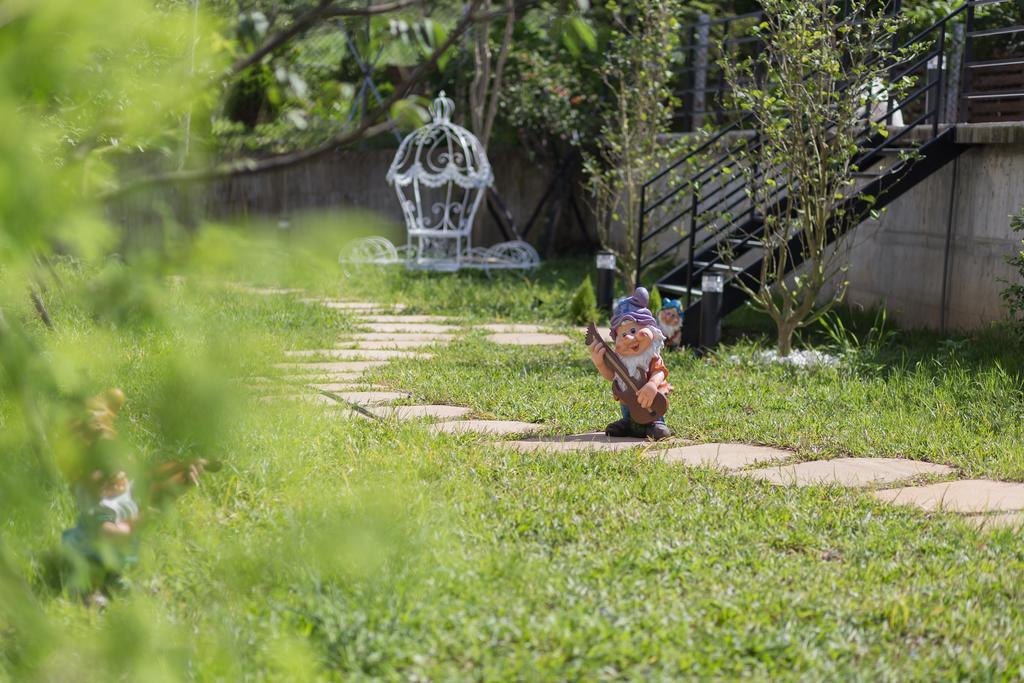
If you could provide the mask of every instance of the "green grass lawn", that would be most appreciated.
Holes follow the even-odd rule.
[[[587,262],[551,263],[535,275],[409,275],[399,270],[343,272],[296,251],[209,260],[178,285],[164,284],[93,311],[72,295],[88,276],[68,275],[67,292],[50,295],[55,330],[34,329],[33,338],[61,362],[55,378],[66,393],[121,385],[128,396],[121,437],[144,461],[181,453],[217,453],[227,464],[165,514],[152,515],[128,589],[102,616],[47,588],[41,560],[74,519],[73,501],[65,486],[48,482],[25,438],[17,400],[8,394],[0,404],[0,434],[9,466],[0,488],[1,548],[21,576],[0,576],[0,680],[102,680],[503,680],[728,678],[905,680],[1008,679],[1024,675],[1024,557],[1018,532],[978,532],[953,515],[926,516],[839,488],[785,489],[704,470],[665,465],[635,452],[612,454],[520,454],[465,436],[432,436],[423,425],[369,422],[320,405],[289,401],[259,402],[247,385],[291,349],[324,347],[355,322],[342,312],[304,304],[295,296],[255,296],[217,286],[217,278],[303,287],[316,294],[406,303],[409,312],[453,314],[474,320],[547,321],[575,335],[564,316],[569,295],[586,272]],[[958,341],[905,331],[871,345],[866,323],[856,316],[846,321],[857,336],[841,369],[809,372],[732,362],[765,343],[756,320],[736,320],[727,346],[705,360],[678,353],[667,359],[675,392],[668,424],[685,439],[761,443],[795,448],[802,457],[897,455],[954,465],[965,475],[1024,480],[1022,350],[996,331]],[[617,416],[606,385],[588,364],[582,343],[551,348],[496,347],[472,332],[429,361],[395,361],[378,375],[383,383],[412,392],[415,400],[467,405],[479,416],[543,422],[559,433],[599,429]],[[829,338],[809,335],[808,344],[826,346]]]

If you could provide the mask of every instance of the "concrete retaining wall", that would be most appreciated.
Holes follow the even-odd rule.
[[[890,205],[879,221],[865,222],[854,235],[848,302],[869,307],[884,306],[893,319],[904,326],[954,330],[972,330],[1006,316],[999,293],[1007,286],[1003,281],[1019,277],[1004,261],[1015,252],[1019,238],[1011,232],[1009,214],[1015,214],[1024,204],[1024,127],[1020,124],[978,124],[958,127],[957,141],[974,144],[961,156]],[[943,300],[943,280],[946,284]]]

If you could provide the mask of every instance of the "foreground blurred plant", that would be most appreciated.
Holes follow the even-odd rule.
[[[112,419],[124,398],[119,392],[90,403],[89,415],[81,417],[82,407],[104,379],[117,375],[115,349],[107,345],[107,331],[122,326],[163,324],[152,313],[138,314],[164,285],[164,265],[173,252],[124,264],[105,261],[118,236],[93,198],[113,181],[115,161],[125,152],[158,151],[173,153],[182,142],[182,123],[197,100],[190,75],[212,68],[191,38],[204,27],[190,12],[139,0],[13,0],[0,7],[0,189],[0,396],[3,400],[2,446],[9,466],[0,481],[0,517],[8,523],[0,540],[0,673],[26,678],[69,642],[49,621],[31,589],[39,568],[30,550],[58,540],[47,531],[71,521],[69,484],[88,485],[105,495],[125,483],[117,473],[134,469],[133,450],[112,439]],[[164,439],[149,458],[158,460],[181,452],[170,439]],[[202,354],[180,342],[181,365],[189,365]],[[54,664],[43,677],[65,678],[70,668]],[[78,316],[90,310],[99,326],[86,326]],[[163,400],[175,404],[188,400],[191,390]],[[153,413],[158,424],[164,423],[163,414]],[[94,481],[96,470],[109,474]]]

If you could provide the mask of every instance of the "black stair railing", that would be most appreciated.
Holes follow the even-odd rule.
[[[755,214],[752,204],[734,214],[747,200],[747,187],[741,174],[735,171],[737,151],[740,145],[756,149],[762,142],[744,130],[754,117],[748,113],[708,138],[647,181],[641,191],[640,228],[637,244],[637,282],[648,267],[684,247],[686,255],[684,264],[673,271],[677,276],[683,268],[683,292],[688,308],[698,290],[696,278],[712,268],[728,270],[719,249],[711,249],[730,237],[745,251],[758,246],[755,237],[764,225]],[[856,163],[862,170],[894,151],[911,136],[922,146],[939,136],[946,108],[943,94],[944,80],[950,72],[948,26],[958,21],[973,6],[973,2],[962,6],[908,39],[894,44],[892,54],[877,57],[894,62],[890,67],[893,80],[925,70],[920,84],[898,102],[887,101],[884,113],[876,114],[873,106],[866,106],[864,132],[860,140],[862,152]],[[873,134],[870,122],[890,122],[898,112],[906,122],[895,134],[885,137]],[[646,244],[673,228],[678,237],[648,257],[644,257]],[[893,56],[902,48],[928,43],[935,42],[908,63],[898,63]],[[786,185],[780,184],[765,196],[776,203],[771,211],[788,210]],[[885,172],[892,175],[905,164],[895,163]],[[761,182],[772,174],[772,169],[762,169]],[[682,167],[689,164],[698,167],[687,174]],[[660,185],[668,185],[660,194],[654,194]],[[731,134],[738,140],[731,144],[726,140]],[[664,215],[653,221],[656,210]],[[984,0],[988,2],[1002,2],[1008,0]]]

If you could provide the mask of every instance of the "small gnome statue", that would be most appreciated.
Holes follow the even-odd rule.
[[[679,299],[664,299],[662,302],[662,307],[657,316],[658,325],[660,329],[665,336],[666,340],[665,344],[667,348],[674,350],[680,348],[681,344],[681,330],[683,319],[683,310]]]
[[[76,526],[62,532],[62,543],[71,589],[79,593],[87,605],[103,608],[107,606],[112,590],[122,585],[122,572],[138,562],[138,531],[142,510],[133,493],[134,482],[116,463],[123,454],[117,448],[117,431],[114,424],[126,398],[120,389],[114,388],[87,400],[83,416],[71,423],[71,431],[81,442],[87,467],[73,486],[79,512]],[[154,467],[149,475],[148,503],[160,507],[190,486],[195,486],[208,463],[203,458],[188,462],[166,462]]]
[[[77,577],[74,588],[81,592],[86,603],[102,608],[106,606],[112,588],[120,584],[122,570],[137,563],[138,540],[134,533],[139,517],[139,506],[133,497],[132,482],[124,471],[111,465],[111,452],[117,433],[114,423],[125,400],[122,390],[114,388],[88,400],[83,417],[72,424],[72,430],[84,444],[86,461],[93,465],[74,484],[74,493],[80,510],[76,526],[63,532],[62,543]]]
[[[614,344],[614,350],[639,388],[635,398],[643,408],[650,408],[658,392],[667,395],[672,389],[667,382],[668,373],[660,355],[665,342],[665,337],[648,307],[649,295],[645,288],[637,287],[632,296],[622,300],[616,305],[610,324],[610,331]],[[646,425],[633,422],[626,404],[620,404],[622,418],[606,426],[605,433],[611,437],[644,437],[656,440],[668,437],[672,435],[662,417]],[[600,374],[610,381],[622,383],[605,359],[606,351],[603,341],[595,340],[590,347],[591,359]]]

